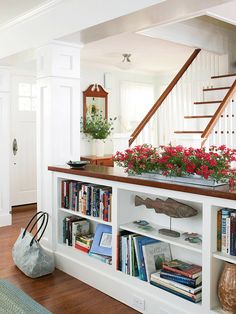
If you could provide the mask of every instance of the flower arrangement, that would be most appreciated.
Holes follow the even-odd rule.
[[[143,144],[130,149],[128,149],[123,152],[117,152],[113,158],[114,162],[116,162],[118,166],[124,167],[126,172],[130,174],[140,174],[144,172],[156,172],[166,176],[189,176],[193,174],[196,174],[206,179],[210,178],[216,181],[228,182],[231,187],[236,183],[236,171],[231,168],[231,162],[236,161],[236,149],[230,149],[223,145],[219,147],[211,146],[208,151],[204,148],[199,148],[195,149],[191,147],[187,148],[180,146],[172,147],[174,146],[161,146],[158,148],[152,147],[151,145]]]
[[[103,140],[107,138],[111,133],[114,128],[113,129],[113,124],[116,119],[116,117],[114,118],[110,118],[108,121],[107,119],[103,117],[101,112],[97,113],[95,113],[90,116],[86,117],[85,123],[82,118],[81,121],[81,128],[84,133],[88,136],[93,139],[101,139]]]

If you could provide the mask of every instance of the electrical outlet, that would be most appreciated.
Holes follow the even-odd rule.
[[[144,312],[145,308],[145,300],[143,298],[136,296],[134,296],[133,299],[133,306],[138,310],[143,310]]]

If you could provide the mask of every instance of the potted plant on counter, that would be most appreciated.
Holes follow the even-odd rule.
[[[104,148],[106,139],[107,139],[113,130],[113,125],[116,118],[109,118],[108,120],[104,118],[101,112],[97,113],[95,113],[90,116],[87,117],[85,121],[81,120],[81,128],[85,135],[89,138],[93,140],[93,144],[95,148],[96,153],[94,153],[95,155],[100,156],[104,156]]]

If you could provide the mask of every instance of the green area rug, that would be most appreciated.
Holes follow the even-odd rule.
[[[6,280],[0,280],[0,314],[53,314],[50,312],[45,308],[39,304],[26,294],[24,292],[17,288]]]

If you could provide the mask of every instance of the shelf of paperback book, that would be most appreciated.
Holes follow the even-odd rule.
[[[89,216],[76,211],[71,210],[63,208],[59,208],[60,211],[67,213],[71,215],[76,216],[83,218],[86,218],[87,219],[95,222],[104,224],[112,226],[112,223],[107,221],[105,221],[98,217]]]
[[[137,233],[144,236],[165,242],[170,244],[190,250],[198,253],[202,253],[202,246],[200,243],[194,244],[196,243],[190,243],[185,240],[183,236],[178,237],[180,238],[175,238],[163,235],[158,232],[158,230],[163,228],[163,226],[161,226],[154,224],[149,224],[152,229],[153,230],[145,230],[136,225],[132,222],[126,224],[124,224],[119,227],[120,229],[128,231],[133,233]]]
[[[222,252],[215,252],[214,254],[213,252],[213,257],[224,261],[226,262],[230,262],[231,263],[236,264],[236,256],[231,256],[233,255],[226,254]]]

